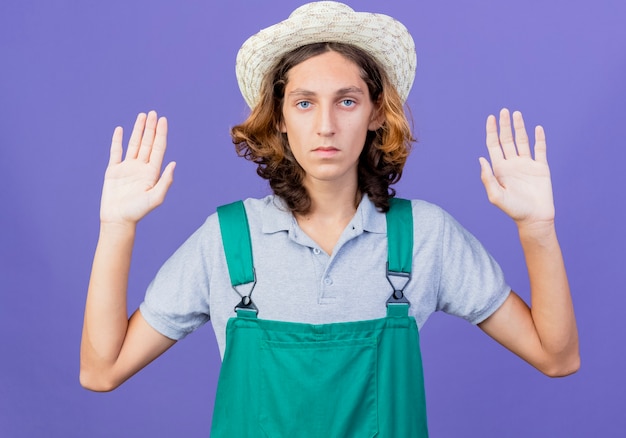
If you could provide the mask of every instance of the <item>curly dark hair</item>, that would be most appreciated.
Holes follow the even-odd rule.
[[[364,147],[359,159],[358,170],[358,187],[361,193],[366,193],[379,210],[385,212],[389,210],[389,199],[395,196],[395,190],[389,186],[400,180],[403,168],[411,148],[413,139],[401,99],[382,68],[367,52],[352,45],[334,42],[326,42],[302,46],[284,55],[266,75],[263,82],[260,101],[252,111],[247,120],[231,129],[232,140],[239,155],[257,164],[257,174],[268,181],[273,192],[284,200],[293,213],[307,214],[312,203],[303,182],[305,173],[292,154],[286,135],[279,130],[283,120],[282,106],[290,69],[307,59],[326,52],[334,51],[355,63],[361,69],[361,77],[367,85],[371,100],[381,111],[384,121],[381,127],[374,131],[368,131]]]

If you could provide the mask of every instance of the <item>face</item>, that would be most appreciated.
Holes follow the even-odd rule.
[[[331,51],[313,57],[295,66],[288,72],[283,105],[283,122],[280,129],[287,134],[289,144],[295,158],[306,173],[304,184],[309,190],[320,182],[356,186],[358,161],[366,139],[367,131],[378,129],[381,124],[378,120],[375,106],[371,101],[366,83],[362,80],[358,65],[339,54]]]

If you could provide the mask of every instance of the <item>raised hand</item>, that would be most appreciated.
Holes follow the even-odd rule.
[[[540,125],[535,128],[534,160],[532,155],[522,116],[519,112],[513,113],[513,129],[509,110],[503,109],[500,113],[500,134],[494,115],[488,117],[486,127],[486,141],[491,163],[481,157],[481,177],[490,201],[500,208],[516,222],[528,272],[531,296],[531,309],[516,293],[511,293],[503,304],[488,318],[479,325],[483,330],[503,345],[549,376],[563,376],[575,372],[580,366],[577,329],[568,281],[554,222],[554,207],[550,173],[546,157],[546,144],[544,132]]]
[[[111,146],[109,163],[106,171],[101,202],[101,227],[92,268],[86,305],[81,348],[81,385],[96,391],[108,391],[116,387],[157,357],[175,342],[156,331],[144,319],[138,310],[129,320],[127,313],[127,299],[128,279],[137,222],[153,209],[162,203],[173,180],[174,163],[169,163],[161,174],[162,161],[166,148],[167,122],[165,118],[158,119],[155,111],[148,114],[139,114],[131,135],[125,157],[123,159],[122,128],[117,127],[114,132]]]
[[[140,113],[137,118],[128,145],[125,157],[123,159],[123,131],[121,127],[117,127],[114,132],[111,145],[109,163],[106,171],[102,194],[100,215],[102,223],[125,224],[134,225],[152,210],[162,203],[172,182],[175,163],[171,161],[161,173],[161,169],[166,148],[167,136],[167,121],[163,116],[158,120],[156,112],[152,111],[148,114]]]
[[[541,125],[535,128],[534,160],[531,152],[528,138],[521,113],[517,111],[513,113],[513,130],[508,109],[501,109],[499,121],[500,129],[499,135],[495,116],[491,115],[487,118],[486,129],[486,142],[491,164],[484,158],[480,157],[481,171],[481,178],[486,190],[490,202],[499,207],[519,225],[543,224],[554,221],[554,206],[549,167],[547,162],[545,134]]]

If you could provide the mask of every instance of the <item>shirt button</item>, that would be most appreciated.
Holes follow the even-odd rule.
[[[321,250],[317,248],[314,248],[313,250],[314,254],[319,255],[321,252]]]
[[[324,280],[324,284],[328,286],[332,285],[333,283],[333,281],[330,277],[326,277]]]

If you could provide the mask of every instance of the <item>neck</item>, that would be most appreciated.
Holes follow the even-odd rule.
[[[342,185],[324,183],[307,185],[307,190],[311,200],[311,208],[307,214],[294,214],[301,229],[319,245],[327,254],[331,254],[344,229],[354,216],[361,197],[355,181],[354,185]]]
[[[353,217],[362,196],[355,181],[354,184],[339,185],[316,181],[306,185],[307,191],[311,200],[311,207],[308,213],[304,215],[297,215],[297,218],[322,220],[341,221],[347,218],[348,222]]]

